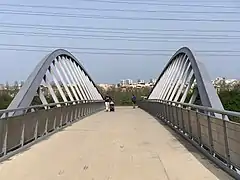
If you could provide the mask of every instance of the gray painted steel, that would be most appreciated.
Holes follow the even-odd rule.
[[[24,108],[4,110],[0,110],[0,114],[6,113],[6,117],[0,120],[0,162],[8,158],[30,146],[42,140],[52,134],[62,129],[75,122],[100,111],[104,109],[104,101],[79,101],[77,102],[68,102],[66,106],[62,106],[60,107],[56,106],[56,103],[51,104],[43,105],[32,106]],[[9,117],[8,115],[12,112],[21,111],[26,111],[31,109],[35,109],[35,111],[33,112],[22,114],[18,116]],[[48,107],[47,110],[43,109],[44,105]],[[57,103],[60,105],[67,102]]]
[[[147,100],[138,102],[139,107],[146,111],[155,117],[164,122],[172,128],[179,133],[187,140],[191,143],[205,155],[214,162],[221,168],[227,172],[236,179],[240,179],[240,175],[236,169],[240,170],[240,153],[239,149],[240,145],[239,137],[240,133],[240,124],[230,121],[225,120],[223,116],[230,116],[240,120],[240,113],[236,112],[214,109],[213,108],[175,102],[171,101],[157,100]],[[212,116],[211,113],[216,113],[220,114],[222,118],[217,118]],[[200,113],[204,111],[205,113]]]
[[[65,56],[69,57],[75,61],[76,63],[84,72],[89,78],[92,83],[96,89],[96,85],[87,72],[78,60],[69,52],[63,49],[58,49],[51,53],[41,60],[37,66],[35,68],[26,81],[23,86],[15,97],[12,101],[10,105],[9,104],[8,109],[14,109],[28,107],[31,103],[33,98],[36,94],[38,88],[44,76],[52,62],[58,57],[61,56]],[[98,90],[99,94],[102,94],[99,92]]]
[[[157,81],[149,96],[147,97],[149,98],[154,89],[157,85],[163,75],[168,68],[176,59],[179,55],[186,55],[191,64],[193,71],[194,75],[196,79],[198,89],[202,104],[204,106],[210,107],[221,110],[224,110],[223,106],[216,92],[216,91],[211,82],[211,80],[203,63],[199,61],[196,60],[193,54],[189,48],[185,47],[184,47],[180,49],[172,56],[172,57],[162,72],[157,80]]]

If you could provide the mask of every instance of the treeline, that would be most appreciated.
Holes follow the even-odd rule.
[[[11,102],[13,98],[11,95],[8,95],[10,94],[4,91],[2,91],[0,95],[0,109],[6,109]]]
[[[133,93],[137,98],[139,100],[143,98],[143,97],[147,97],[151,90],[149,87],[144,87],[146,88],[139,88],[141,89],[133,88],[128,88],[124,89],[118,88],[110,88],[106,91],[101,88],[100,89],[100,90],[104,95],[109,94],[114,100],[116,105],[122,106],[131,105],[131,97]],[[240,89],[238,88],[230,90],[220,90],[218,94],[224,107],[226,110],[240,112]],[[190,99],[190,96],[192,95],[188,95],[187,99]]]
[[[104,88],[99,88],[100,91],[103,95],[104,96],[107,94],[113,98],[115,105],[120,106],[125,106],[132,105],[131,98],[133,94],[137,97],[138,100],[143,99],[143,98],[148,96],[151,90],[151,88],[150,87],[136,88],[118,88],[112,87],[107,90],[102,89]]]
[[[143,98],[148,96],[151,90],[152,89],[148,87],[140,88],[125,88],[127,89],[111,87],[113,88],[109,88],[106,92],[103,88],[99,88],[100,92],[104,95],[108,94],[113,98],[116,105],[119,106],[126,106],[131,105],[131,98],[133,93],[136,96],[138,100],[143,99]],[[223,90],[219,91],[219,96],[222,102],[224,107],[226,110],[240,112],[240,88],[235,88],[237,89],[227,90]],[[0,109],[6,109],[12,100],[13,98],[13,93],[9,93],[4,91],[1,91],[0,96]],[[33,102],[32,105],[41,104],[40,99],[36,97]],[[48,102],[53,102],[52,98],[47,98]]]
[[[223,105],[226,110],[240,112],[240,89],[235,89],[231,90],[222,90],[219,92],[219,96]]]
[[[6,109],[9,105],[13,99],[14,97],[17,93],[17,92],[15,89],[14,91],[10,90],[6,91],[7,90],[3,91],[0,91],[0,110],[2,109]],[[35,96],[32,101],[31,106],[38,105],[42,104],[40,98],[37,96]],[[50,96],[45,96],[46,99],[48,103],[54,103],[54,101],[52,97]],[[63,101],[60,95],[57,95],[58,100],[61,102]],[[68,100],[68,97],[67,98]],[[69,100],[70,102],[70,99]]]

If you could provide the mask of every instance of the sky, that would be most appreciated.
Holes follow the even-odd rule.
[[[49,1],[45,0],[38,1],[26,0],[1,0],[0,5],[0,83],[11,82],[25,80],[32,71],[39,61],[48,53],[44,50],[52,51],[58,48],[63,48],[70,51],[80,61],[96,83],[116,83],[122,79],[144,79],[157,78],[166,64],[174,53],[181,47],[186,46],[192,50],[197,60],[204,63],[212,80],[219,76],[240,79],[240,3],[236,0],[232,1],[214,0],[197,0],[193,1],[187,0],[107,0],[100,1],[64,0],[53,0]],[[49,8],[14,6],[19,4],[32,6],[37,5],[41,6],[70,7],[65,9],[61,8]],[[39,26],[54,27],[46,29],[27,28],[19,27],[19,24],[31,25],[32,27]],[[117,9],[140,10],[137,12],[115,11],[101,11],[101,9]],[[107,33],[98,28],[115,29],[123,34],[118,34],[110,32]],[[117,39],[95,38],[97,36],[117,36]],[[99,50],[99,48],[108,49],[124,49],[120,55],[118,51],[109,50],[105,51]],[[154,32],[143,32],[138,30],[140,29],[155,29],[160,31]],[[228,21],[196,21],[200,19],[206,20],[217,19],[223,19]],[[71,30],[58,29],[59,26],[72,26]],[[214,55],[208,56],[200,51],[210,51]],[[128,54],[132,49],[138,49],[133,56]],[[30,36],[29,34],[39,33],[47,36]],[[101,18],[110,16],[121,17],[117,19],[113,19]],[[139,50],[153,50],[146,55]],[[96,52],[107,53],[117,52],[117,54],[96,54]],[[66,37],[53,37],[54,34],[61,34]],[[132,29],[131,33],[126,34],[126,28]],[[191,13],[176,13],[179,11],[191,11]],[[48,16],[42,15],[51,13],[60,15]],[[181,19],[195,19],[195,21],[182,21]],[[137,36],[139,41],[128,40]],[[140,2],[142,3],[131,4],[122,2]],[[90,27],[94,30],[84,29],[80,27]],[[185,30],[179,32],[165,30],[180,30]],[[125,38],[119,39],[119,36],[126,36]],[[215,35],[221,38],[214,39]],[[110,3],[114,1],[123,3]],[[86,10],[86,8],[92,8],[93,10]],[[236,22],[228,22],[233,19]],[[51,38],[46,34],[52,34]],[[169,13],[169,11],[174,11],[174,13]],[[94,17],[102,16],[99,18],[92,18]],[[86,50],[81,48],[91,48]],[[232,32],[238,30],[238,32]]]

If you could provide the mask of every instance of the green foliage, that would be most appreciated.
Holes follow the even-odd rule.
[[[148,93],[149,95],[151,89],[149,88],[123,88],[117,88],[113,87],[104,92],[103,88],[102,90],[100,90],[104,96],[107,94],[112,97],[115,103],[115,105],[120,106],[127,106],[132,105],[131,98],[133,94],[137,97],[137,100],[139,100],[143,98],[143,96],[148,96]]]
[[[230,91],[226,90],[223,90],[219,92],[219,96],[223,105],[226,110],[235,111],[240,112],[240,89],[235,89]]]
[[[6,109],[11,102],[13,98],[6,92],[2,92],[0,95],[0,109]]]
[[[133,93],[137,98],[137,100],[139,100],[143,98],[148,96],[151,90],[152,89],[148,87],[140,88],[127,88],[113,87],[109,89],[106,92],[103,88],[99,87],[98,87],[100,92],[105,96],[107,94],[111,96],[117,106],[127,106],[132,105],[131,98]],[[226,110],[240,112],[240,87],[236,88],[232,89],[234,90],[224,89],[224,88],[219,92],[219,96],[221,100],[223,105]],[[12,100],[12,96],[16,94],[18,92],[15,90],[8,90],[6,91],[0,91],[0,109],[6,109]],[[39,97],[34,97],[32,104],[33,105],[41,104]],[[48,103],[52,103],[54,102],[51,96],[46,97]],[[187,95],[187,103],[190,99],[192,94],[192,92]],[[58,98],[61,102],[61,98],[59,94],[58,93]],[[69,96],[67,99],[70,100]],[[235,121],[236,120],[231,118],[231,119]]]
[[[35,96],[32,101],[31,105],[33,106],[36,105],[40,105],[41,103],[41,101],[39,97],[37,96]]]
[[[228,90],[222,90],[219,92],[219,96],[221,100],[223,105],[226,110],[240,112],[240,89],[235,89],[230,91]],[[238,117],[229,116],[230,120],[240,123],[240,118]]]

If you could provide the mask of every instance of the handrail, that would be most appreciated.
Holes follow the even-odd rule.
[[[228,121],[225,116],[233,116],[240,120],[240,113],[236,112],[214,109],[210,107],[206,107],[184,103],[177,102],[157,99],[150,100],[144,100],[138,103],[140,108],[141,108],[155,117],[160,121],[162,121],[172,128],[173,130],[177,132],[185,139],[192,144],[201,152],[207,157],[214,162],[221,168],[227,172],[236,179],[240,179],[240,173],[237,172],[240,168],[240,155],[239,151],[240,143],[238,137],[239,133],[240,123],[232,121]],[[222,118],[218,118],[216,115],[222,116]],[[195,108],[192,111],[191,108]]]
[[[2,119],[0,119],[0,162],[7,159],[13,155],[32,145],[57,132],[77,121],[82,119],[88,116],[98,112],[104,109],[104,105],[103,101],[96,100],[87,100],[83,104],[84,100],[80,101],[72,101],[33,106],[15,109],[0,110],[0,112],[4,112],[5,117]],[[10,116],[9,118],[9,111],[23,110],[37,107],[50,106],[56,105],[57,104],[67,104],[60,107],[50,109],[50,111],[46,110],[42,112],[27,113],[27,111],[23,112],[24,115]],[[80,103],[76,103],[72,106],[67,106],[74,102],[80,102]],[[14,122],[18,121],[18,123]]]
[[[180,105],[194,108],[202,110],[209,112],[218,113],[223,115],[227,115],[240,117],[240,113],[239,112],[224,110],[220,110],[209,107],[202,106],[196,105],[185,103],[178,102],[165,100],[156,99],[152,99],[150,100],[146,100],[149,101],[155,101],[169,103],[174,103]]]
[[[103,100],[77,100],[73,101],[69,101],[65,102],[53,103],[47,104],[35,105],[27,107],[22,107],[14,109],[6,109],[0,110],[0,114],[8,113],[18,111],[23,111],[25,110],[37,108],[48,107],[59,105],[66,104],[76,103],[91,102],[103,102]]]

